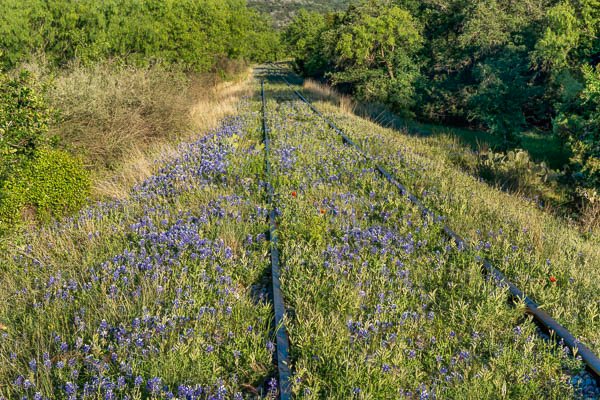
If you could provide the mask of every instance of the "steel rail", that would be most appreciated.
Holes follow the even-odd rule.
[[[487,259],[483,259],[481,262],[487,274],[498,281],[502,286],[507,287],[512,297],[522,300],[526,308],[526,313],[531,315],[539,324],[550,332],[554,332],[557,338],[562,339],[572,352],[580,356],[590,371],[595,374],[596,379],[600,381],[600,358],[581,342],[563,326],[553,318],[513,283]],[[305,103],[313,112],[321,118],[338,134],[342,137],[343,142],[351,146],[368,161],[373,163],[378,172],[414,204],[425,214],[434,215],[434,213],[430,210],[389,172],[383,167],[375,162],[372,157],[338,127],[335,123],[325,116],[307,99],[297,90],[293,88],[289,81],[283,76],[279,76],[301,101]],[[470,249],[470,244],[445,224],[443,228],[446,235],[456,243],[459,248]]]
[[[291,399],[290,371],[289,354],[289,342],[284,322],[285,308],[281,289],[280,274],[281,273],[276,222],[276,212],[274,204],[274,190],[271,181],[271,168],[269,159],[270,151],[270,133],[267,121],[267,105],[264,87],[264,80],[261,80],[262,114],[262,121],[263,139],[265,155],[265,169],[267,180],[267,200],[270,207],[269,216],[269,229],[270,255],[272,282],[272,290],[274,313],[276,341],[276,352],[279,381],[279,392],[281,400],[287,400]]]

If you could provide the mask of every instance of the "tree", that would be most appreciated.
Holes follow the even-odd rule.
[[[352,84],[358,97],[365,100],[372,100],[389,104],[397,111],[407,113],[415,103],[415,83],[420,74],[417,56],[423,41],[418,23],[408,11],[396,6],[389,6],[384,3],[372,1],[349,9],[338,28],[327,35],[328,50],[335,69],[330,76],[335,84]]]
[[[0,2],[0,49],[3,53],[0,57],[0,65],[13,67],[37,51],[44,52],[47,58],[56,65],[64,65],[76,59],[85,62],[93,62],[109,57],[117,57],[133,63],[142,64],[161,62],[179,64],[190,70],[205,71],[219,68],[223,59],[265,60],[265,52],[271,53],[278,42],[278,36],[268,21],[248,8],[244,0],[78,0],[5,0]]]
[[[322,35],[327,28],[326,19],[324,15],[314,12],[309,12],[304,9],[301,9],[285,30],[283,35],[283,39],[288,48],[288,53],[294,58],[297,69],[310,76],[323,75],[327,68],[328,61],[324,53],[324,44],[322,40]]]
[[[597,38],[600,33],[600,0],[570,0],[563,1],[548,9],[545,21],[544,33],[536,44],[532,57],[534,64],[549,74],[547,85],[547,97],[557,111],[553,121],[553,131],[562,138],[569,147],[573,155],[571,168],[574,182],[582,187],[598,190],[600,186],[600,71],[591,64],[600,52],[600,44]]]

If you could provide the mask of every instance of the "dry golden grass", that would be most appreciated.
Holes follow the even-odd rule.
[[[177,152],[177,142],[198,138],[217,126],[224,118],[235,114],[237,110],[237,104],[243,96],[250,95],[252,91],[248,72],[242,78],[235,81],[220,82],[206,78],[195,78],[188,93],[190,101],[184,114],[186,116],[188,128],[174,137],[168,135],[149,144],[145,143],[133,146],[129,151],[129,155],[113,173],[108,173],[96,180],[93,189],[93,195],[97,198],[126,198],[130,192],[131,187],[147,178],[155,171],[155,161],[171,158]]]
[[[313,98],[323,101],[327,101],[332,103],[339,107],[340,111],[350,114],[356,114],[358,105],[350,96],[346,96],[341,94],[331,87],[320,83],[311,79],[306,79],[303,86],[306,91],[310,92]]]
[[[402,129],[406,128],[406,121],[390,111],[388,107],[384,105],[372,102],[357,102],[351,96],[345,95],[328,85],[320,83],[314,80],[308,79],[303,84],[304,89],[311,94],[311,98],[328,102],[337,106],[342,113],[349,115],[355,115],[382,126]]]
[[[53,81],[49,92],[49,99],[53,107],[60,110],[60,119],[51,128],[51,133],[60,138],[62,144],[83,158],[93,177],[93,195],[94,199],[126,198],[133,185],[142,181],[154,172],[156,160],[168,158],[175,152],[178,143],[183,140],[191,140],[216,127],[223,118],[236,113],[236,105],[242,96],[250,94],[249,69],[240,74],[237,80],[224,81],[215,75],[189,75],[160,66],[146,68],[124,67],[109,62],[89,67],[74,66],[60,73]]]
[[[250,70],[247,70],[240,79],[234,81],[216,82],[208,83],[202,80],[194,84],[193,87],[195,101],[190,108],[189,113],[190,118],[194,126],[195,130],[206,130],[217,126],[222,119],[226,116],[234,114],[237,110],[237,104],[242,97],[252,95],[253,88],[249,80]]]

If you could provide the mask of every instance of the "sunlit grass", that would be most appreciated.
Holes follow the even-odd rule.
[[[421,216],[418,210],[376,174],[372,166],[365,162],[303,104],[292,99],[284,87],[271,85],[271,94],[278,96],[280,103],[271,102],[269,115],[273,134],[273,161],[280,218],[279,226],[285,270],[282,276],[284,294],[291,313],[289,329],[296,378],[295,393],[300,398],[426,398],[436,395],[440,398],[491,398],[503,396],[513,398],[564,398],[572,396],[561,369],[570,362],[555,347],[537,338],[535,325],[522,317],[522,309],[508,306],[505,290],[484,279],[474,253],[461,251],[443,237],[440,222]]]
[[[432,208],[449,219],[425,216],[377,174],[372,165],[360,157],[282,85],[267,84],[268,114],[272,137],[273,180],[282,265],[282,288],[287,309],[286,324],[290,337],[294,395],[299,398],[532,398],[564,399],[576,396],[568,376],[583,365],[554,343],[542,340],[520,304],[509,304],[506,289],[482,276],[478,257],[490,257],[558,319],[597,350],[597,317],[587,301],[597,287],[588,265],[596,260],[592,243],[527,201],[492,189],[446,162],[442,150],[421,138],[406,137],[322,104],[318,104],[393,171]],[[241,398],[274,397],[272,305],[268,297],[269,275],[264,166],[259,97],[255,96],[237,107],[238,116],[197,141],[174,148],[165,159],[149,168],[149,176],[134,187],[125,199],[94,205],[72,218],[44,228],[32,228],[5,241],[0,284],[7,289],[0,294],[0,397],[33,399],[106,398]],[[458,249],[441,231],[445,221],[467,235],[478,247],[473,250]]]
[[[373,123],[346,113],[340,114],[337,109],[325,103],[317,105],[327,111],[343,129],[388,168],[435,212],[447,218],[448,224],[475,244],[484,256],[491,258],[516,283],[562,323],[598,352],[600,348],[600,304],[597,300],[600,292],[600,270],[595,266],[600,265],[600,236],[595,232],[582,234],[577,224],[551,214],[540,208],[536,201],[519,195],[511,195],[489,185],[457,167],[451,159],[452,153],[437,141],[407,135],[400,131],[383,128]],[[549,280],[552,276],[558,279],[555,283]]]

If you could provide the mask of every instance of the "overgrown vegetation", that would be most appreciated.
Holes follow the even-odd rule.
[[[190,135],[194,130],[213,128],[216,120],[233,111],[221,95],[215,95],[214,89],[219,82],[247,74],[247,63],[275,58],[280,48],[278,34],[272,29],[269,17],[247,8],[245,1],[234,0],[170,1],[141,0],[135,2],[116,0],[103,2],[58,0],[54,1],[30,0],[22,2],[10,0],[0,3],[0,64],[6,72],[1,75],[0,124],[0,231],[6,231],[23,221],[34,222],[69,214],[86,202],[91,184],[91,195],[97,198],[108,196],[124,197],[131,186],[151,174],[150,159],[172,150],[172,144]],[[82,177],[81,186],[60,179],[65,174],[57,173],[43,179],[57,182],[33,182],[39,163],[53,157],[69,171],[79,167],[82,173],[73,173],[71,177]],[[69,205],[52,200],[53,196],[74,200]],[[232,99],[238,99],[245,89],[229,93]]]
[[[247,79],[248,63],[277,58],[280,35],[270,29],[268,18],[248,9],[244,0],[81,0],[8,0],[0,4],[0,61],[5,69],[0,78],[0,318],[0,399],[275,399],[278,394],[274,336],[267,215],[273,205],[281,254],[281,277],[290,347],[291,388],[295,398],[481,398],[556,399],[600,396],[579,358],[561,343],[543,339],[519,300],[507,303],[507,287],[481,274],[481,258],[488,259],[595,353],[600,352],[600,262],[597,207],[599,71],[585,61],[596,44],[583,36],[594,33],[593,0],[503,2],[491,0],[359,1],[344,14],[321,15],[301,12],[285,34],[300,70],[326,79],[365,102],[359,104],[312,80],[303,87],[309,97],[327,99],[315,105],[371,155],[363,159],[284,85],[269,76],[266,85],[270,152],[265,152],[258,85]],[[355,113],[405,127],[409,118],[466,126],[471,148],[444,129],[439,134],[413,135],[377,125]],[[590,217],[585,228],[544,210],[547,200],[560,204],[576,194]],[[559,138],[572,152],[570,168],[558,173],[541,162],[545,147],[564,158],[557,145]],[[379,175],[375,163],[385,167],[433,212],[424,213]],[[554,130],[554,141],[534,153],[519,149]],[[467,238],[472,247],[459,246],[444,233],[445,223]],[[561,178],[577,185],[575,194],[564,194]],[[274,189],[273,204],[266,204],[265,189]],[[521,127],[535,127],[535,137],[521,134]],[[428,127],[410,119],[417,130]],[[265,155],[272,169],[266,177]]]
[[[506,304],[506,288],[482,277],[477,256],[491,257],[561,318],[563,322],[596,351],[600,346],[596,306],[582,307],[599,288],[598,271],[586,271],[599,257],[574,231],[560,224],[542,226],[553,219],[532,205],[484,185],[445,162],[446,154],[418,139],[387,130],[323,103],[317,104],[382,162],[401,171],[401,179],[413,189],[426,187],[433,191],[425,200],[449,213],[453,224],[461,220],[470,233],[481,226],[487,229],[473,240],[480,248],[460,249],[444,236],[440,220],[422,213],[378,175],[371,162],[362,159],[300,101],[290,101],[292,92],[281,84],[267,84],[273,186],[283,266],[281,278],[287,309],[293,392],[296,398],[493,398],[503,392],[507,398],[580,398],[588,388],[572,378],[583,366],[567,349],[537,337],[536,326],[522,315],[522,306]],[[205,138],[182,146],[123,201],[112,201],[87,208],[74,218],[12,237],[10,246],[0,256],[0,284],[13,290],[0,292],[0,356],[7,361],[0,365],[0,395],[10,398],[49,399],[129,397],[143,399],[178,398],[277,398],[271,303],[267,300],[269,247],[265,234],[268,208],[264,195],[264,155],[259,96],[241,102],[237,115]],[[475,201],[472,211],[464,212],[463,201],[471,201],[474,192],[519,218],[497,213],[487,215],[489,203]],[[570,244],[559,247],[537,236],[549,226],[554,228],[551,240]],[[453,197],[442,200],[440,181],[454,186]],[[531,236],[521,230],[522,217],[531,221]]]
[[[226,60],[239,59],[259,61],[274,57],[278,49],[276,36],[272,30],[270,21],[259,13],[248,8],[244,0],[141,0],[137,1],[113,0],[99,2],[91,0],[76,1],[60,0],[47,1],[35,0],[8,0],[0,3],[0,48],[3,52],[0,62],[5,67],[13,67],[33,52],[42,51],[51,62],[57,65],[64,65],[76,58],[86,63],[90,63],[111,57],[120,57],[139,64],[147,65],[158,61],[181,64],[187,69],[206,71],[217,68]]]
[[[100,203],[87,208],[72,218],[11,236],[11,244],[0,256],[0,284],[7,289],[0,293],[0,379],[0,397],[49,400],[82,398],[89,399],[240,398],[241,394],[261,393],[263,398],[273,398],[267,387],[267,378],[272,375],[271,306],[257,295],[267,263],[268,243],[265,239],[264,205],[261,187],[262,153],[256,108],[245,107],[237,118],[232,118],[203,138],[182,145],[146,180],[132,189],[130,199]]]
[[[572,188],[570,203],[574,204],[585,198],[588,205],[598,202],[600,150],[598,132],[600,41],[596,40],[600,30],[600,6],[596,0],[538,1],[513,2],[458,0],[429,1],[395,0],[364,0],[351,5],[342,13],[324,15],[305,11],[300,12],[283,34],[299,70],[305,75],[325,78],[344,91],[350,90],[359,100],[382,103],[402,114],[413,114],[424,121],[482,129],[502,139],[498,151],[523,147],[522,131],[534,129],[545,132],[551,142],[553,135],[559,138],[572,157],[569,168],[564,171],[563,183]]]
[[[29,73],[23,72],[17,77],[12,78],[0,72],[0,232],[4,231],[23,217],[33,219],[48,220],[53,217],[60,217],[70,212],[76,211],[86,201],[89,190],[89,180],[87,172],[76,158],[64,152],[50,149],[53,139],[48,133],[48,124],[50,120],[50,110],[45,101],[32,85]]]
[[[446,153],[417,139],[378,126],[322,102],[316,106],[368,151],[373,158],[365,160],[305,104],[293,97],[286,86],[278,82],[267,89],[277,99],[269,102],[273,169],[278,215],[278,229],[283,262],[282,289],[290,308],[288,330],[290,335],[294,393],[297,398],[423,399],[430,398],[480,399],[505,397],[510,399],[557,398],[577,398],[559,376],[562,362],[568,371],[570,361],[535,337],[535,325],[520,316],[521,306],[507,307],[505,289],[482,276],[478,257],[491,257],[542,304],[552,304],[551,311],[597,349],[598,341],[596,314],[576,307],[570,301],[585,303],[598,289],[597,273],[588,271],[593,277],[580,276],[569,283],[562,278],[581,269],[563,261],[571,251],[584,250],[581,260],[598,260],[589,246],[578,243],[555,250],[550,263],[537,258],[545,247],[521,232],[520,221],[501,216],[482,218],[486,202],[472,198],[484,193],[488,202],[501,202],[505,207],[537,224],[549,217],[531,205],[492,189],[445,163]],[[461,224],[461,231],[482,230],[481,236],[472,237],[476,250],[461,250],[444,236],[437,212],[452,214],[451,225],[459,219],[456,201],[460,198],[476,203],[461,212],[473,215]],[[433,217],[421,212],[377,173],[375,162],[397,172],[400,179],[437,211]],[[561,276],[561,284],[553,285],[548,279],[553,273]],[[436,178],[455,188],[446,191],[437,185]],[[564,230],[567,238],[577,239],[577,231]]]

